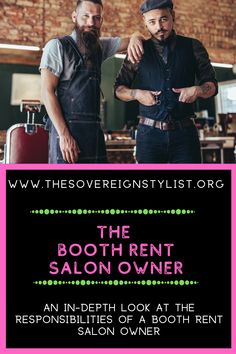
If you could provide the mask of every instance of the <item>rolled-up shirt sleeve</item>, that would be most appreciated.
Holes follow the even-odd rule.
[[[137,74],[138,68],[138,64],[133,64],[129,61],[128,61],[127,57],[126,57],[116,78],[114,86],[114,94],[116,98],[118,98],[116,95],[116,91],[119,86],[126,86],[127,88],[131,88]]]
[[[47,69],[52,72],[55,76],[60,77],[63,71],[63,49],[61,44],[59,40],[57,39],[51,39],[46,45],[43,50],[43,54],[41,60],[39,70],[43,69]]]
[[[196,63],[196,75],[198,82],[199,86],[205,83],[206,82],[211,82],[215,84],[216,90],[215,95],[217,95],[218,91],[218,84],[216,78],[215,71],[210,61],[209,56],[207,51],[201,42],[195,39],[193,39],[193,50]]]

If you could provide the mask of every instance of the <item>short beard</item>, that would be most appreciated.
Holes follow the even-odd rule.
[[[85,59],[94,62],[97,56],[97,51],[99,50],[100,46],[99,38],[100,36],[100,32],[97,28],[93,27],[88,31],[85,31],[86,27],[82,26],[78,26],[76,23],[75,28],[75,29],[77,36],[77,43],[81,52],[85,57]]]

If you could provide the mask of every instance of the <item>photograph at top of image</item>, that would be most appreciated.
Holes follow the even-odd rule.
[[[119,2],[102,0],[63,1],[63,10],[59,2],[46,0],[37,2],[16,2],[2,1],[0,5],[0,18],[4,19],[0,25],[0,163],[7,164],[187,164],[233,164],[236,160],[235,138],[236,134],[236,48],[235,20],[236,2],[209,1],[206,7],[205,1],[137,0]]]

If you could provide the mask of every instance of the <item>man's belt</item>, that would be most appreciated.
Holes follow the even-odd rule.
[[[145,125],[152,127],[157,128],[161,130],[167,131],[168,130],[176,130],[181,129],[195,125],[194,124],[193,119],[190,117],[179,120],[173,121],[175,120],[161,121],[157,121],[143,116],[139,116],[139,123]]]

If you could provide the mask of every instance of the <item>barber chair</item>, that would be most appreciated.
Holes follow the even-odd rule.
[[[20,108],[21,112],[27,112],[27,123],[22,123],[16,124],[10,127],[7,131],[6,139],[6,143],[4,151],[4,162],[8,164],[32,163],[35,164],[44,163],[48,163],[48,132],[43,124],[35,124],[35,114],[40,112],[41,108],[41,104],[39,100],[22,100]]]

